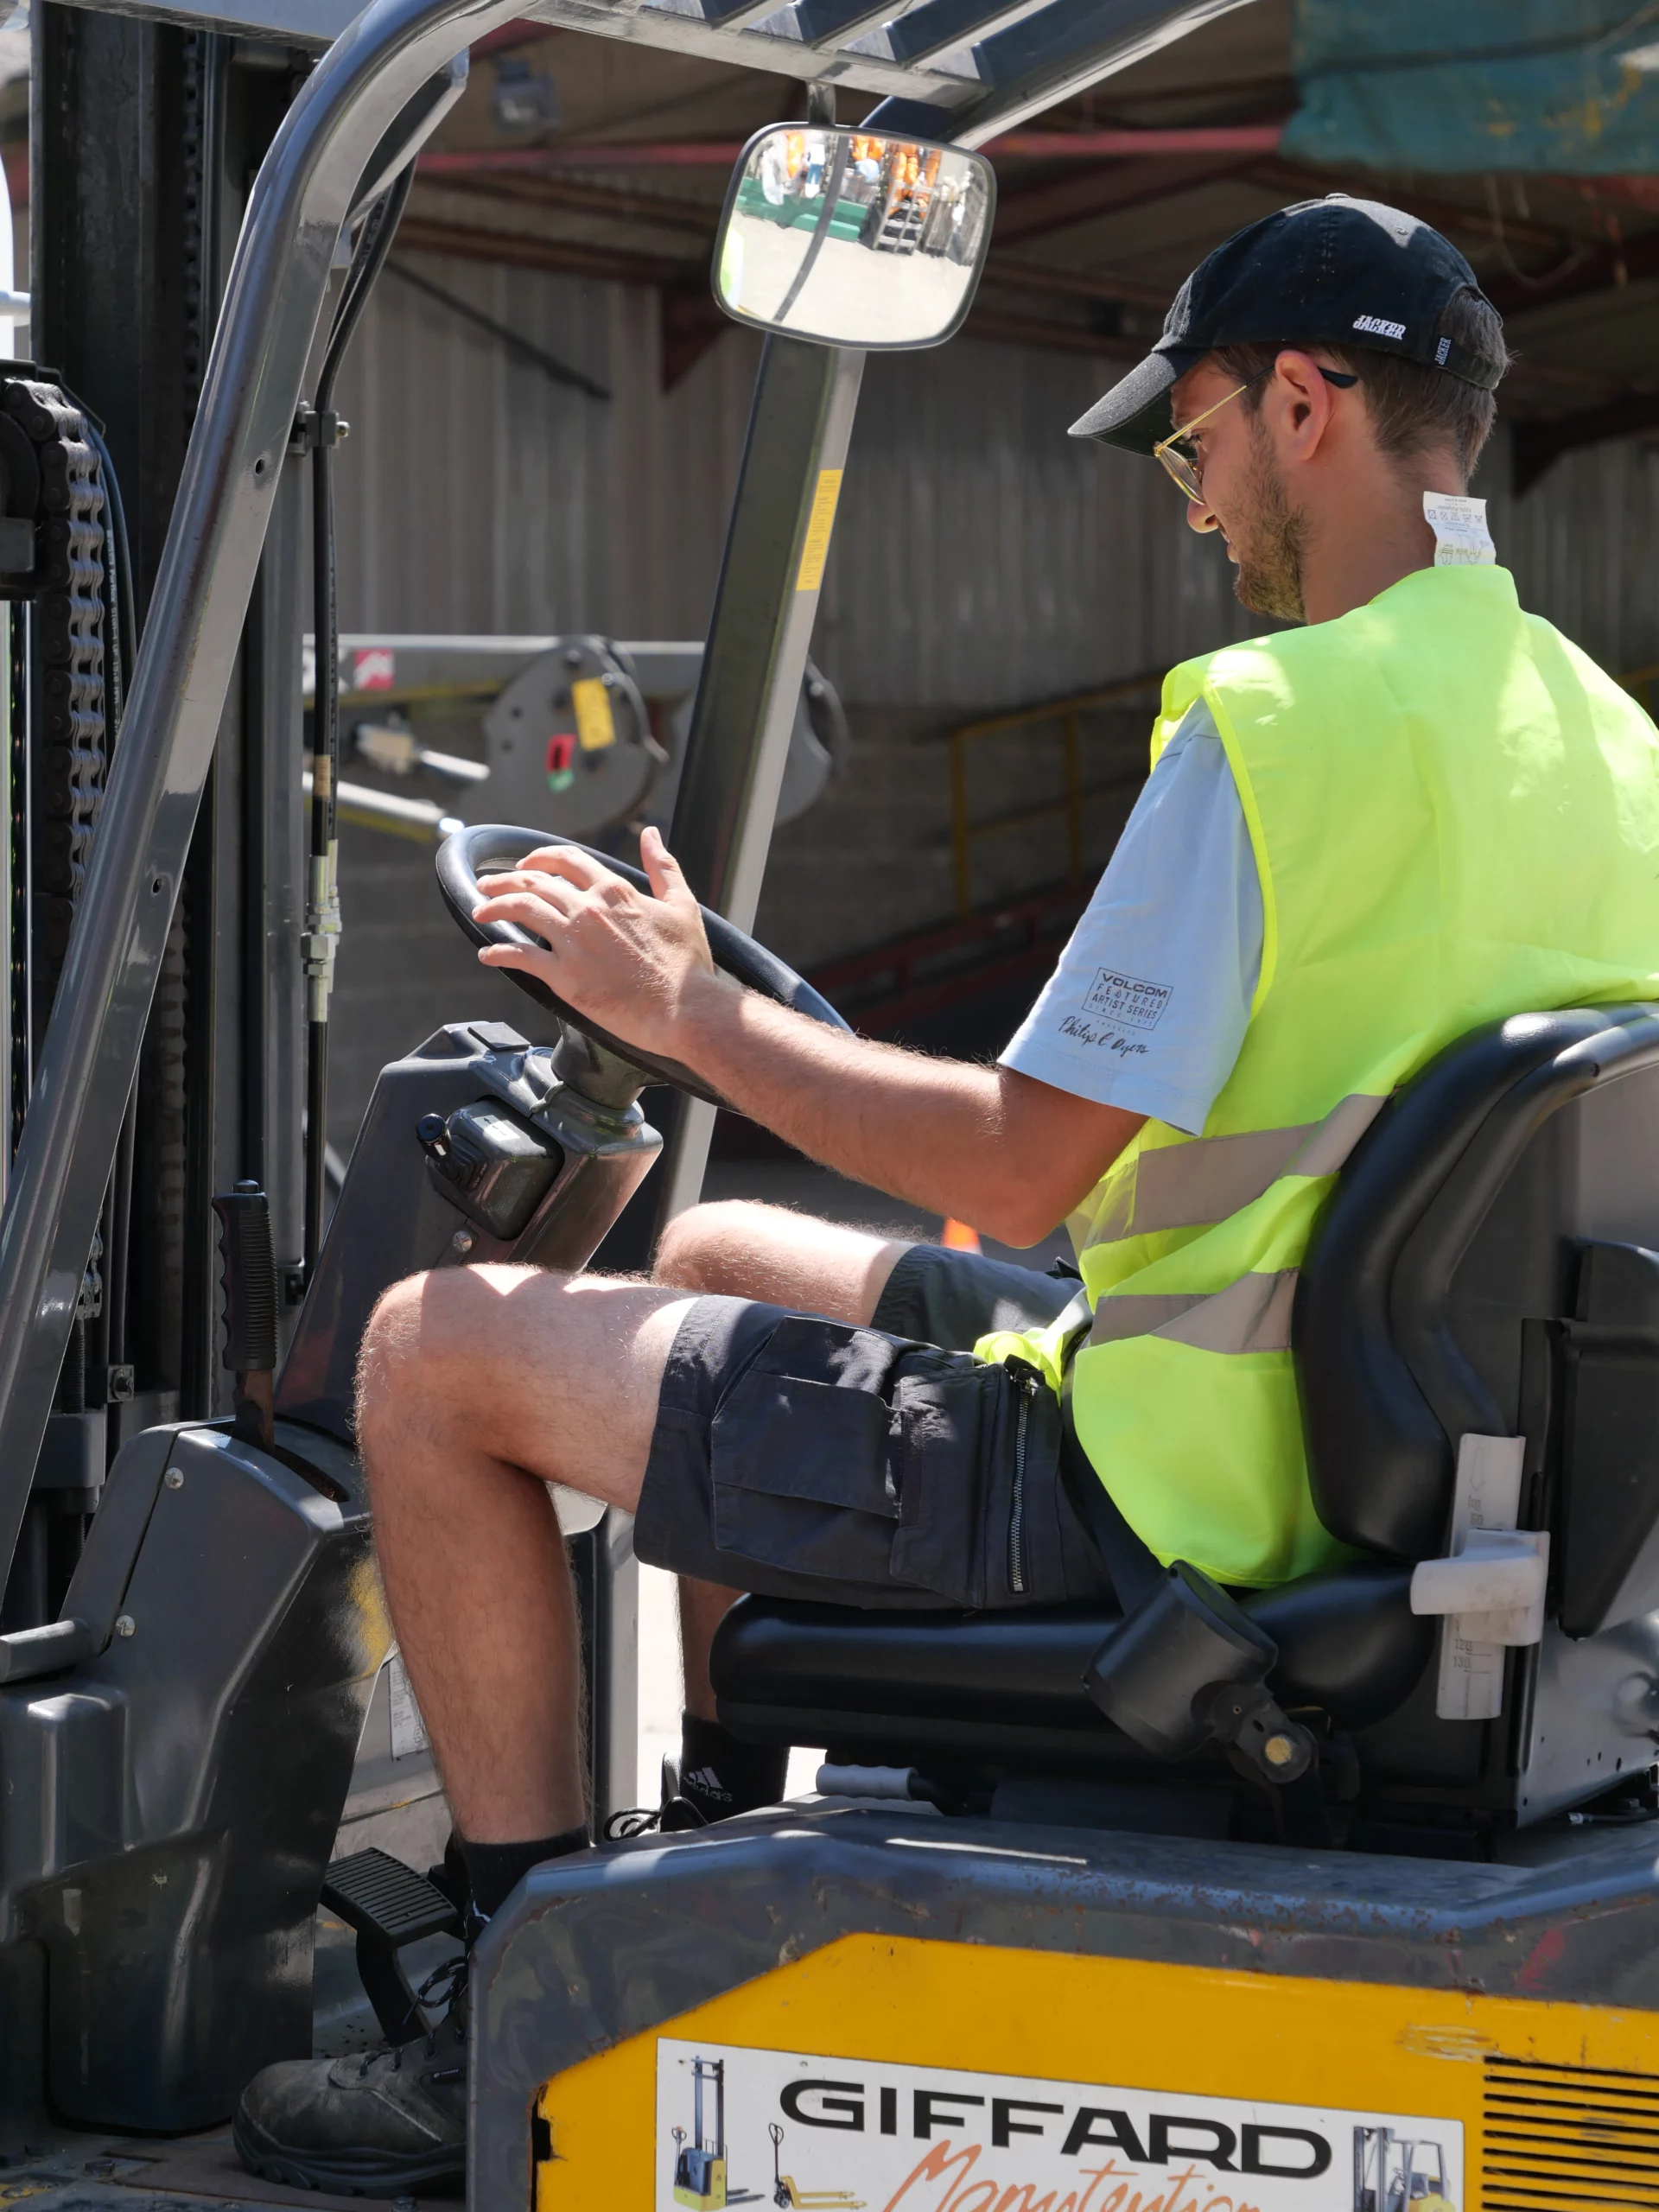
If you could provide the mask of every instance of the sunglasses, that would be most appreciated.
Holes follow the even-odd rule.
[[[1198,454],[1174,450],[1197,429],[1233,400],[1274,372],[1271,367],[1255,378],[1248,379],[1152,448],[1154,456],[1190,501],[1202,505],[1204,495]],[[1336,372],[1321,367],[1319,372],[1323,378],[1336,388],[1347,389],[1358,384],[1357,374]]]

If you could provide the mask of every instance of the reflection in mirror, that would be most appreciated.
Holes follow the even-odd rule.
[[[995,175],[982,156],[959,149],[831,127],[786,124],[764,130],[751,142],[738,164],[715,248],[713,284],[721,306],[740,321],[810,340],[863,349],[921,347],[942,342],[959,326],[972,302],[989,238],[995,201]]]

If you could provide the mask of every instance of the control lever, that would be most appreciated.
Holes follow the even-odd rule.
[[[1308,1730],[1288,1719],[1265,1685],[1279,1655],[1274,1643],[1221,1587],[1190,1564],[1179,1560],[1097,1649],[1084,1675],[1084,1687],[1092,1701],[1138,1744],[1160,1758],[1179,1760],[1211,1741],[1228,1748],[1255,1776],[1276,1788],[1294,1783],[1308,1771],[1316,1756],[1315,1740]]]
[[[375,723],[365,721],[355,725],[353,734],[355,750],[376,768],[397,776],[406,776],[416,766],[456,784],[475,784],[487,779],[492,771],[486,763],[427,748],[420,744],[414,732],[402,722]]]
[[[242,1180],[231,1194],[216,1196],[212,1202],[219,1220],[226,1332],[223,1365],[233,1373],[234,1434],[270,1451],[274,1445],[274,1372],[276,1363],[276,1288],[268,1198],[257,1181]]]

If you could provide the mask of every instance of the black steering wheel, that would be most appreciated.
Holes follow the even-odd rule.
[[[456,830],[439,848],[435,862],[439,886],[455,922],[474,945],[540,945],[540,940],[512,922],[479,925],[473,910],[481,900],[479,876],[515,871],[530,853],[541,848],[566,846],[593,859],[641,891],[651,892],[644,872],[574,840],[524,827],[482,823]],[[721,969],[750,989],[837,1030],[850,1027],[822,995],[751,937],[706,907],[700,909],[713,958]],[[649,1055],[601,1027],[563,1001],[541,978],[517,969],[503,971],[539,1005],[554,1012],[560,1020],[650,1077],[717,1106],[728,1103],[690,1070],[674,1061]]]

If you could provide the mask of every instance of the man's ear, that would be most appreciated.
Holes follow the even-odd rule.
[[[1293,348],[1279,353],[1268,397],[1276,417],[1280,441],[1288,460],[1312,461],[1325,442],[1333,415],[1332,388],[1325,379],[1312,355]]]

